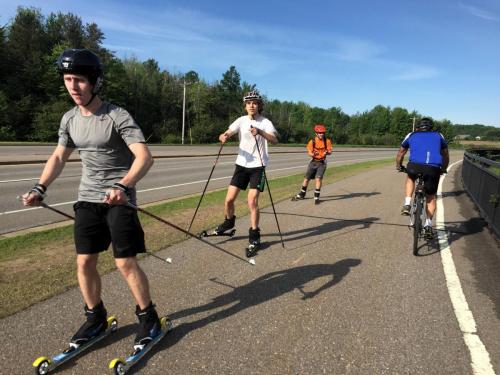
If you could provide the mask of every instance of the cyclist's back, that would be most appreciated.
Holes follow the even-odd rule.
[[[440,168],[443,166],[442,149],[447,147],[447,143],[442,134],[436,131],[418,131],[407,134],[401,145],[404,149],[410,149],[410,153],[409,162],[416,164],[428,165]]]

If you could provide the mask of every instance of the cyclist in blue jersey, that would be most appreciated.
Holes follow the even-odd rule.
[[[426,238],[431,239],[435,236],[432,229],[432,221],[436,208],[436,200],[435,195],[437,191],[439,180],[442,173],[446,172],[449,162],[448,144],[442,134],[433,130],[433,120],[429,118],[423,117],[416,126],[416,131],[408,134],[404,139],[398,152],[396,159],[396,167],[398,171],[402,171],[402,163],[406,153],[410,148],[410,154],[409,161],[406,167],[407,173],[407,177],[405,187],[405,198],[401,213],[403,215],[410,215],[411,204],[411,200],[415,185],[415,180],[418,174],[423,175],[426,198],[426,211],[427,217],[424,227],[424,233]]]

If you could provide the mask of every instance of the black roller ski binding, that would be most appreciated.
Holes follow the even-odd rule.
[[[50,358],[44,357],[40,357],[35,360],[33,365],[36,369],[36,373],[42,375],[47,374],[59,366],[82,353],[87,349],[103,339],[111,333],[117,331],[117,320],[113,317],[106,318],[107,313],[101,301],[99,305],[92,309],[85,306],[85,313],[87,320],[73,337],[68,348],[62,352]]]
[[[246,249],[246,257],[250,258],[255,256],[260,248],[260,229],[258,228],[254,230],[254,229],[250,228],[249,231],[249,244]]]
[[[225,218],[224,222],[218,226],[214,229],[209,231],[204,231],[200,233],[199,237],[223,236],[233,237],[236,231],[236,229],[234,229],[235,221],[236,216],[234,216],[230,219]]]
[[[305,198],[306,192],[302,190],[300,192],[291,198],[291,201],[295,201],[304,200]]]
[[[143,358],[145,354],[151,350],[167,333],[173,329],[173,324],[168,317],[159,318],[157,313],[153,304],[151,303],[148,307],[141,311],[137,305],[136,311],[139,321],[139,330],[135,339],[133,352],[127,358],[114,358],[109,364],[109,368],[114,370],[114,374],[121,375],[126,374],[128,370]]]

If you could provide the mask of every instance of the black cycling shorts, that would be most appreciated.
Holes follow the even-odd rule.
[[[250,189],[257,189],[261,192],[263,192],[265,185],[264,167],[249,168],[243,167],[237,164],[232,178],[230,184],[237,187],[242,190],[246,190],[249,183],[250,185]]]
[[[408,175],[414,182],[418,174],[423,174],[425,193],[429,195],[435,195],[437,191],[440,177],[441,173],[441,168],[433,166],[413,163],[409,162],[406,167]]]
[[[115,258],[124,258],[136,256],[137,253],[142,253],[146,251],[143,231],[136,210],[130,207],[122,205],[110,205],[103,203],[94,203],[80,201],[74,204],[75,218],[74,234],[76,250],[77,254],[94,254],[107,250],[111,242],[113,246],[113,253]]]
[[[309,180],[314,178],[321,179],[323,178],[324,173],[326,169],[326,165],[325,161],[321,160],[313,160],[309,163],[305,176],[305,178]]]

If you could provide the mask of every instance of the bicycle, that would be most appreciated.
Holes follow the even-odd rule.
[[[426,197],[424,187],[424,183],[423,174],[418,174],[415,183],[415,187],[412,199],[410,214],[410,221],[409,228],[413,228],[413,255],[417,256],[419,248],[419,242],[421,239],[425,239],[424,232],[424,224],[427,218],[426,209]],[[402,166],[401,168],[401,172],[407,173],[406,167]]]

